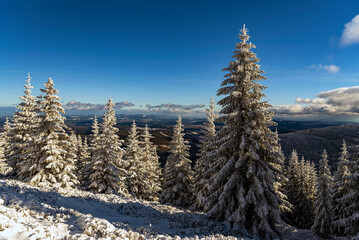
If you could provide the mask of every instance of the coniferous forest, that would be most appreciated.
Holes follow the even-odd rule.
[[[347,146],[344,138],[336,164],[336,169],[332,169],[328,163],[328,154],[324,149],[318,166],[298,155],[302,154],[294,149],[290,156],[283,155],[277,130],[272,132],[274,113],[264,95],[266,76],[261,67],[247,28],[243,25],[231,61],[223,70],[225,74],[217,92],[221,99],[215,103],[212,97],[206,111],[206,121],[203,127],[197,159],[193,169],[189,155],[189,144],[184,138],[184,126],[179,115],[169,145],[169,154],[163,169],[160,164],[150,127],[138,128],[134,120],[126,140],[119,139],[114,103],[110,97],[100,122],[96,116],[93,121],[91,135],[85,138],[68,129],[65,123],[64,110],[53,79],[49,78],[44,84],[40,96],[33,96],[30,74],[25,82],[23,94],[12,117],[5,122],[0,140],[0,170],[2,175],[0,191],[11,196],[4,190],[5,180],[15,189],[14,184],[23,184],[27,188],[10,191],[48,191],[52,194],[60,194],[64,191],[85,191],[87,198],[105,198],[112,208],[130,213],[139,210],[141,204],[154,209],[151,215],[169,213],[171,206],[182,210],[186,213],[172,212],[175,223],[179,214],[186,224],[205,229],[196,219],[206,219],[214,224],[224,224],[226,229],[207,239],[242,238],[265,239],[298,239],[311,238],[332,239],[338,237],[359,239],[359,146]],[[160,236],[144,230],[124,234],[110,224],[81,217],[83,230],[92,239],[176,239],[172,234]],[[0,230],[4,231],[17,213],[6,214],[4,206],[12,204],[5,199],[0,210]],[[205,239],[203,232],[187,238]],[[60,215],[67,213],[64,209],[59,208],[53,212]],[[131,206],[126,208],[126,199],[132,199]],[[71,239],[82,239],[78,234]],[[215,110],[216,105],[220,108],[219,114]],[[105,232],[110,228],[114,235]],[[19,208],[24,208],[17,199]],[[32,211],[31,204],[25,207]],[[96,230],[101,225],[105,230]],[[45,235],[39,238],[44,239],[49,236]],[[216,127],[217,122],[223,125]]]

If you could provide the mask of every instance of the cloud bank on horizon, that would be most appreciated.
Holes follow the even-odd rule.
[[[64,109],[69,110],[76,110],[80,111],[87,110],[105,110],[105,104],[99,104],[85,103],[73,100],[64,105]],[[117,109],[122,109],[126,107],[132,107],[136,105],[132,103],[127,101],[122,101],[124,102],[118,102],[114,103],[114,108]]]
[[[278,117],[311,117],[330,116],[345,117],[347,118],[351,116],[354,117],[359,115],[359,86],[355,86],[351,87],[347,87],[339,88],[319,93],[317,98],[309,99],[297,98],[295,101],[296,104],[288,105],[283,105],[272,107]]]
[[[354,86],[350,87],[344,87],[322,92],[319,93],[316,98],[296,98],[294,104],[273,106],[271,109],[276,113],[276,117],[281,118],[300,118],[305,119],[312,118],[333,117],[337,120],[346,119],[359,116],[359,86]],[[115,103],[115,108],[121,110],[125,110],[126,112],[141,113],[170,114],[195,114],[204,115],[206,105],[202,104],[185,105],[169,103],[154,105],[147,104],[144,108],[137,108],[136,105],[127,101]],[[63,106],[68,110],[88,111],[93,110],[105,110],[105,104],[95,104],[72,101]]]
[[[199,114],[204,113],[204,109],[205,105],[203,104],[184,105],[180,104],[167,103],[158,105],[154,105],[146,104],[144,108],[138,107],[133,103],[126,101],[116,102],[113,107],[117,110],[123,110],[124,112],[141,113],[148,113],[171,114]],[[70,110],[86,112],[105,110],[106,106],[105,104],[100,104],[86,103],[78,101],[73,100],[64,105],[64,110]]]
[[[294,104],[273,106],[271,110],[275,112],[275,118],[294,119],[301,119],[305,120],[310,119],[323,119],[334,118],[334,120],[350,120],[359,116],[359,86],[354,86],[350,87],[344,87],[318,93],[316,98],[296,98]],[[143,107],[127,101],[120,102],[116,102],[114,108],[125,114],[158,114],[169,115],[173,114],[205,116],[206,104],[200,104],[186,105],[169,103],[154,105],[147,104]],[[70,114],[75,112],[78,114],[92,114],[93,112],[104,111],[105,109],[105,104],[86,103],[73,100],[64,105],[65,110]],[[7,106],[7,107],[0,107],[0,115],[13,115],[14,107]]]

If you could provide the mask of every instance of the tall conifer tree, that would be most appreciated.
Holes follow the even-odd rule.
[[[275,179],[275,169],[272,164],[278,161],[278,156],[273,150],[276,144],[274,134],[268,127],[275,124],[271,121],[274,113],[268,110],[271,106],[268,102],[261,100],[266,96],[261,92],[266,88],[258,82],[266,79],[260,69],[259,60],[251,50],[254,46],[249,40],[248,31],[244,26],[239,37],[241,42],[236,45],[236,49],[232,58],[234,59],[224,71],[228,72],[218,91],[218,96],[225,95],[223,99],[218,102],[222,107],[220,121],[224,123],[224,127],[218,132],[217,147],[215,157],[217,166],[223,166],[210,182],[210,191],[205,208],[209,217],[222,221],[227,221],[235,228],[245,230],[257,238],[273,239],[280,237],[280,230],[278,226],[282,221],[278,205],[280,203],[273,186]]]

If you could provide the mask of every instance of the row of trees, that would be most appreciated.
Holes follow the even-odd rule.
[[[90,143],[86,152],[86,142],[78,141],[75,136],[71,137],[66,133],[62,108],[53,81],[49,79],[42,90],[43,94],[36,98],[31,96],[30,76],[28,79],[24,96],[15,113],[13,123],[5,123],[4,147],[6,161],[12,169],[10,174],[34,184],[43,185],[59,184],[66,187],[80,186],[85,189],[94,192],[119,194],[125,196],[129,194],[139,198],[153,200],[159,199],[164,203],[174,204],[186,207],[191,206],[206,212],[207,216],[216,220],[229,222],[232,228],[256,238],[273,239],[282,237],[281,227],[288,222],[301,228],[312,228],[313,232],[322,237],[332,237],[332,225],[338,235],[359,235],[359,213],[359,147],[352,149],[356,153],[349,156],[344,148],[333,183],[325,152],[320,164],[318,177],[314,165],[303,159],[299,161],[294,151],[287,167],[279,142],[278,133],[271,131],[273,112],[269,111],[271,105],[266,101],[261,100],[266,96],[261,92],[266,88],[258,82],[266,79],[260,69],[259,60],[251,50],[254,46],[249,40],[248,30],[243,26],[231,63],[224,69],[227,73],[218,92],[219,96],[225,96],[217,103],[222,107],[218,120],[225,125],[216,132],[214,122],[216,118],[213,98],[207,111],[207,120],[203,129],[199,157],[193,172],[188,152],[189,146],[184,139],[183,127],[180,116],[177,121],[170,144],[170,153],[162,173],[158,163],[158,159],[155,148],[150,140],[151,136],[147,128],[140,135],[134,122],[130,130],[125,149],[117,133],[115,112],[110,98],[101,124],[95,119]]]
[[[21,101],[14,114],[12,123],[7,119],[4,125],[4,131],[1,135],[0,148],[0,162],[1,172],[32,184],[42,186],[52,186],[59,185],[63,187],[75,187],[79,186],[87,190],[97,193],[115,193],[124,196],[131,195],[142,199],[153,200],[158,199],[158,194],[161,188],[161,171],[155,147],[151,141],[152,137],[147,126],[140,137],[135,122],[134,122],[127,140],[127,145],[125,150],[122,146],[124,141],[119,139],[117,133],[115,112],[113,101],[109,99],[102,123],[98,123],[96,117],[93,124],[90,147],[87,143],[87,137],[84,141],[73,133],[69,136],[66,131],[65,118],[61,115],[64,111],[57,95],[58,91],[54,88],[54,84],[51,78],[44,84],[45,88],[40,90],[44,93],[37,97],[31,95],[32,88],[29,75],[25,87],[24,96],[20,97]]]

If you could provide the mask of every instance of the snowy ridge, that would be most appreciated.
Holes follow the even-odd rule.
[[[0,239],[243,239],[231,235],[224,224],[209,221],[203,214],[153,202],[142,201],[130,198],[124,198],[111,194],[96,194],[79,190],[59,188],[44,188],[34,187],[15,180],[0,179],[0,197],[4,202],[0,207]]]

